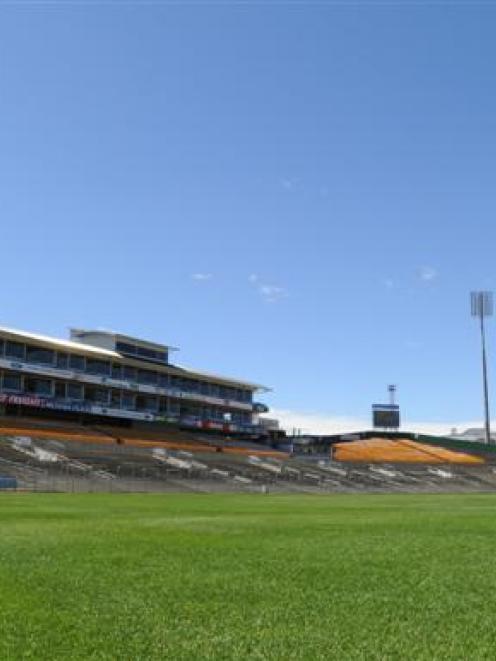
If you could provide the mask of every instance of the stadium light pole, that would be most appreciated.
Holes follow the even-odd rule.
[[[482,367],[483,383],[484,401],[485,423],[485,441],[487,445],[491,444],[490,420],[488,387],[487,368],[486,342],[485,335],[485,318],[493,315],[493,293],[489,291],[473,291],[471,294],[471,311],[472,317],[478,318],[480,323],[481,342],[482,352]]]

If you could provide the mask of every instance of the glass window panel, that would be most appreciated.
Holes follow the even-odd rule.
[[[83,387],[81,384],[69,383],[67,385],[67,398],[72,399],[79,400],[83,399]]]
[[[110,363],[106,361],[90,358],[86,357],[86,372],[90,374],[106,376],[110,375]]]
[[[115,408],[120,408],[121,398],[121,394],[119,390],[112,390],[111,393],[111,406]]]
[[[142,347],[137,347],[137,355],[141,357],[152,359],[155,359],[156,355],[156,352],[150,349]]]
[[[136,355],[137,351],[137,347],[134,345],[118,341],[117,343],[116,341],[116,351],[121,353],[133,355]]]
[[[69,357],[68,354],[57,352],[56,363],[58,368],[63,369],[67,369],[69,361]]]
[[[136,369],[133,367],[128,366],[124,366],[123,370],[124,378],[125,379],[131,381],[136,381]]]
[[[121,405],[123,409],[132,410],[134,410],[135,406],[135,395],[132,393],[127,392],[123,391],[121,397]]]
[[[51,350],[40,347],[35,346],[27,345],[26,350],[26,362],[45,364],[49,365],[53,365],[55,356],[55,352]]]
[[[122,366],[118,364],[113,364],[112,367],[112,378],[117,379],[121,379],[122,377]]]
[[[85,360],[83,356],[75,355],[71,354],[69,358],[69,364],[71,369],[80,371],[84,371],[85,367]]]
[[[169,385],[169,375],[165,374],[159,374],[158,377],[158,384],[160,387],[167,388]]]
[[[109,398],[109,390],[105,388],[96,387],[96,386],[85,385],[85,399],[91,402],[99,403],[104,404],[108,404]]]
[[[20,359],[24,359],[25,355],[25,345],[21,343],[10,341],[6,341],[5,354],[6,356]]]
[[[138,375],[137,377],[138,383],[149,385],[157,385],[157,373],[149,370],[138,370]]]
[[[167,354],[166,352],[138,346],[136,349],[136,355],[141,358],[152,361],[159,362],[167,362]]]
[[[158,400],[156,397],[145,395],[136,395],[136,409],[143,411],[151,411],[155,412],[157,409]]]
[[[56,398],[58,398],[65,399],[66,395],[66,385],[65,383],[60,381],[56,381],[55,384],[55,389],[54,393]]]
[[[21,375],[5,372],[3,375],[3,382],[2,380],[4,390],[21,391]]]

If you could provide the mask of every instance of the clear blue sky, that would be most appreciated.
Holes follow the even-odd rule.
[[[277,408],[348,417],[368,417],[371,402],[383,399],[387,382],[399,383],[402,404],[410,421],[476,420],[481,417],[478,331],[469,316],[468,293],[471,288],[496,288],[496,39],[496,5],[329,4],[279,5],[95,3],[25,4],[0,4],[0,122],[1,324],[63,336],[70,325],[106,327],[181,346],[181,363],[262,382],[275,388],[266,401]],[[496,409],[495,321],[490,329],[494,402]]]

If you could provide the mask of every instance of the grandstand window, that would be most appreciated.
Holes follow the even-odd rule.
[[[219,397],[220,395],[219,390],[219,386],[216,384],[210,384],[210,392],[211,396],[215,397]]]
[[[30,394],[44,395],[48,396],[52,394],[52,384],[51,380],[47,379],[43,379],[26,377],[24,383],[24,391]]]
[[[157,350],[146,347],[130,344],[119,341],[116,344],[116,350],[122,354],[156,362],[168,363],[168,352],[161,350]]]
[[[54,394],[56,398],[65,399],[66,395],[66,385],[64,382],[60,381],[56,381],[55,383]]]
[[[63,353],[57,352],[56,363],[58,368],[62,369],[66,369],[68,366],[68,362],[69,358],[67,354]]]
[[[158,398],[150,396],[144,395],[136,395],[136,409],[140,411],[150,411],[154,412],[157,411]]]
[[[4,354],[5,347],[5,343],[3,339],[0,339],[0,356]]]
[[[170,377],[170,382],[172,387],[177,389],[181,389],[181,381],[182,381],[180,377],[174,375]]]
[[[157,385],[157,373],[149,370],[138,370],[137,379],[139,383],[149,385]]]
[[[121,379],[122,377],[122,366],[114,363],[112,366],[112,378],[117,379]]]
[[[169,400],[169,414],[172,415],[179,415],[180,411],[180,405],[179,401],[175,400]]]
[[[131,345],[123,342],[117,341],[116,344],[116,351],[123,354],[127,354],[135,356],[137,352],[137,348],[135,345]]]
[[[223,417],[223,410],[217,407],[213,407],[211,410],[211,415],[212,419],[217,420],[221,420]]]
[[[109,390],[107,389],[89,385],[85,385],[85,399],[91,402],[99,403],[104,404],[108,404],[109,400]]]
[[[163,351],[159,351],[143,347],[137,347],[137,356],[146,360],[151,360],[157,362],[167,362],[167,353]]]
[[[27,345],[26,350],[26,358],[27,362],[33,363],[37,363],[49,365],[53,365],[55,357],[55,351],[36,346]]]
[[[123,369],[123,373],[124,379],[131,381],[136,381],[136,370],[134,367],[124,366]]]
[[[159,374],[158,377],[158,385],[161,387],[165,388],[169,387],[169,375],[167,374]]]
[[[132,393],[127,392],[123,391],[121,397],[121,407],[124,409],[130,410],[134,410],[135,406],[135,395]]]
[[[71,369],[80,371],[84,371],[85,367],[85,359],[83,356],[71,354],[69,358],[69,364]]]
[[[67,398],[77,400],[83,399],[83,387],[81,384],[69,383],[68,382],[66,392]]]
[[[86,358],[86,372],[90,374],[108,376],[110,373],[110,364],[109,362],[91,358]]]
[[[24,359],[25,355],[25,346],[24,344],[12,341],[6,341],[5,354],[6,356],[20,359]]]
[[[18,392],[21,391],[22,387],[21,375],[12,373],[4,372],[2,382],[2,386],[3,390],[14,391]]]
[[[181,409],[180,407],[181,416],[186,417],[197,417],[195,418],[201,417],[201,407],[189,404],[181,404]]]
[[[137,349],[137,355],[144,358],[151,359],[156,359],[156,351],[143,347],[138,346]]]
[[[168,403],[167,398],[164,397],[160,397],[159,400],[159,406],[158,406],[160,414],[161,413],[166,413],[168,409]]]
[[[121,394],[119,390],[111,390],[111,406],[114,408],[120,408],[121,402]]]
[[[189,392],[197,392],[197,384],[199,384],[199,382],[192,379],[183,379],[182,388],[182,390]]]

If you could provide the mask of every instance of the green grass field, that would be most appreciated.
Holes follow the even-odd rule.
[[[273,496],[48,495],[0,495],[0,659],[474,659],[496,658],[496,496],[343,496],[327,497]]]

